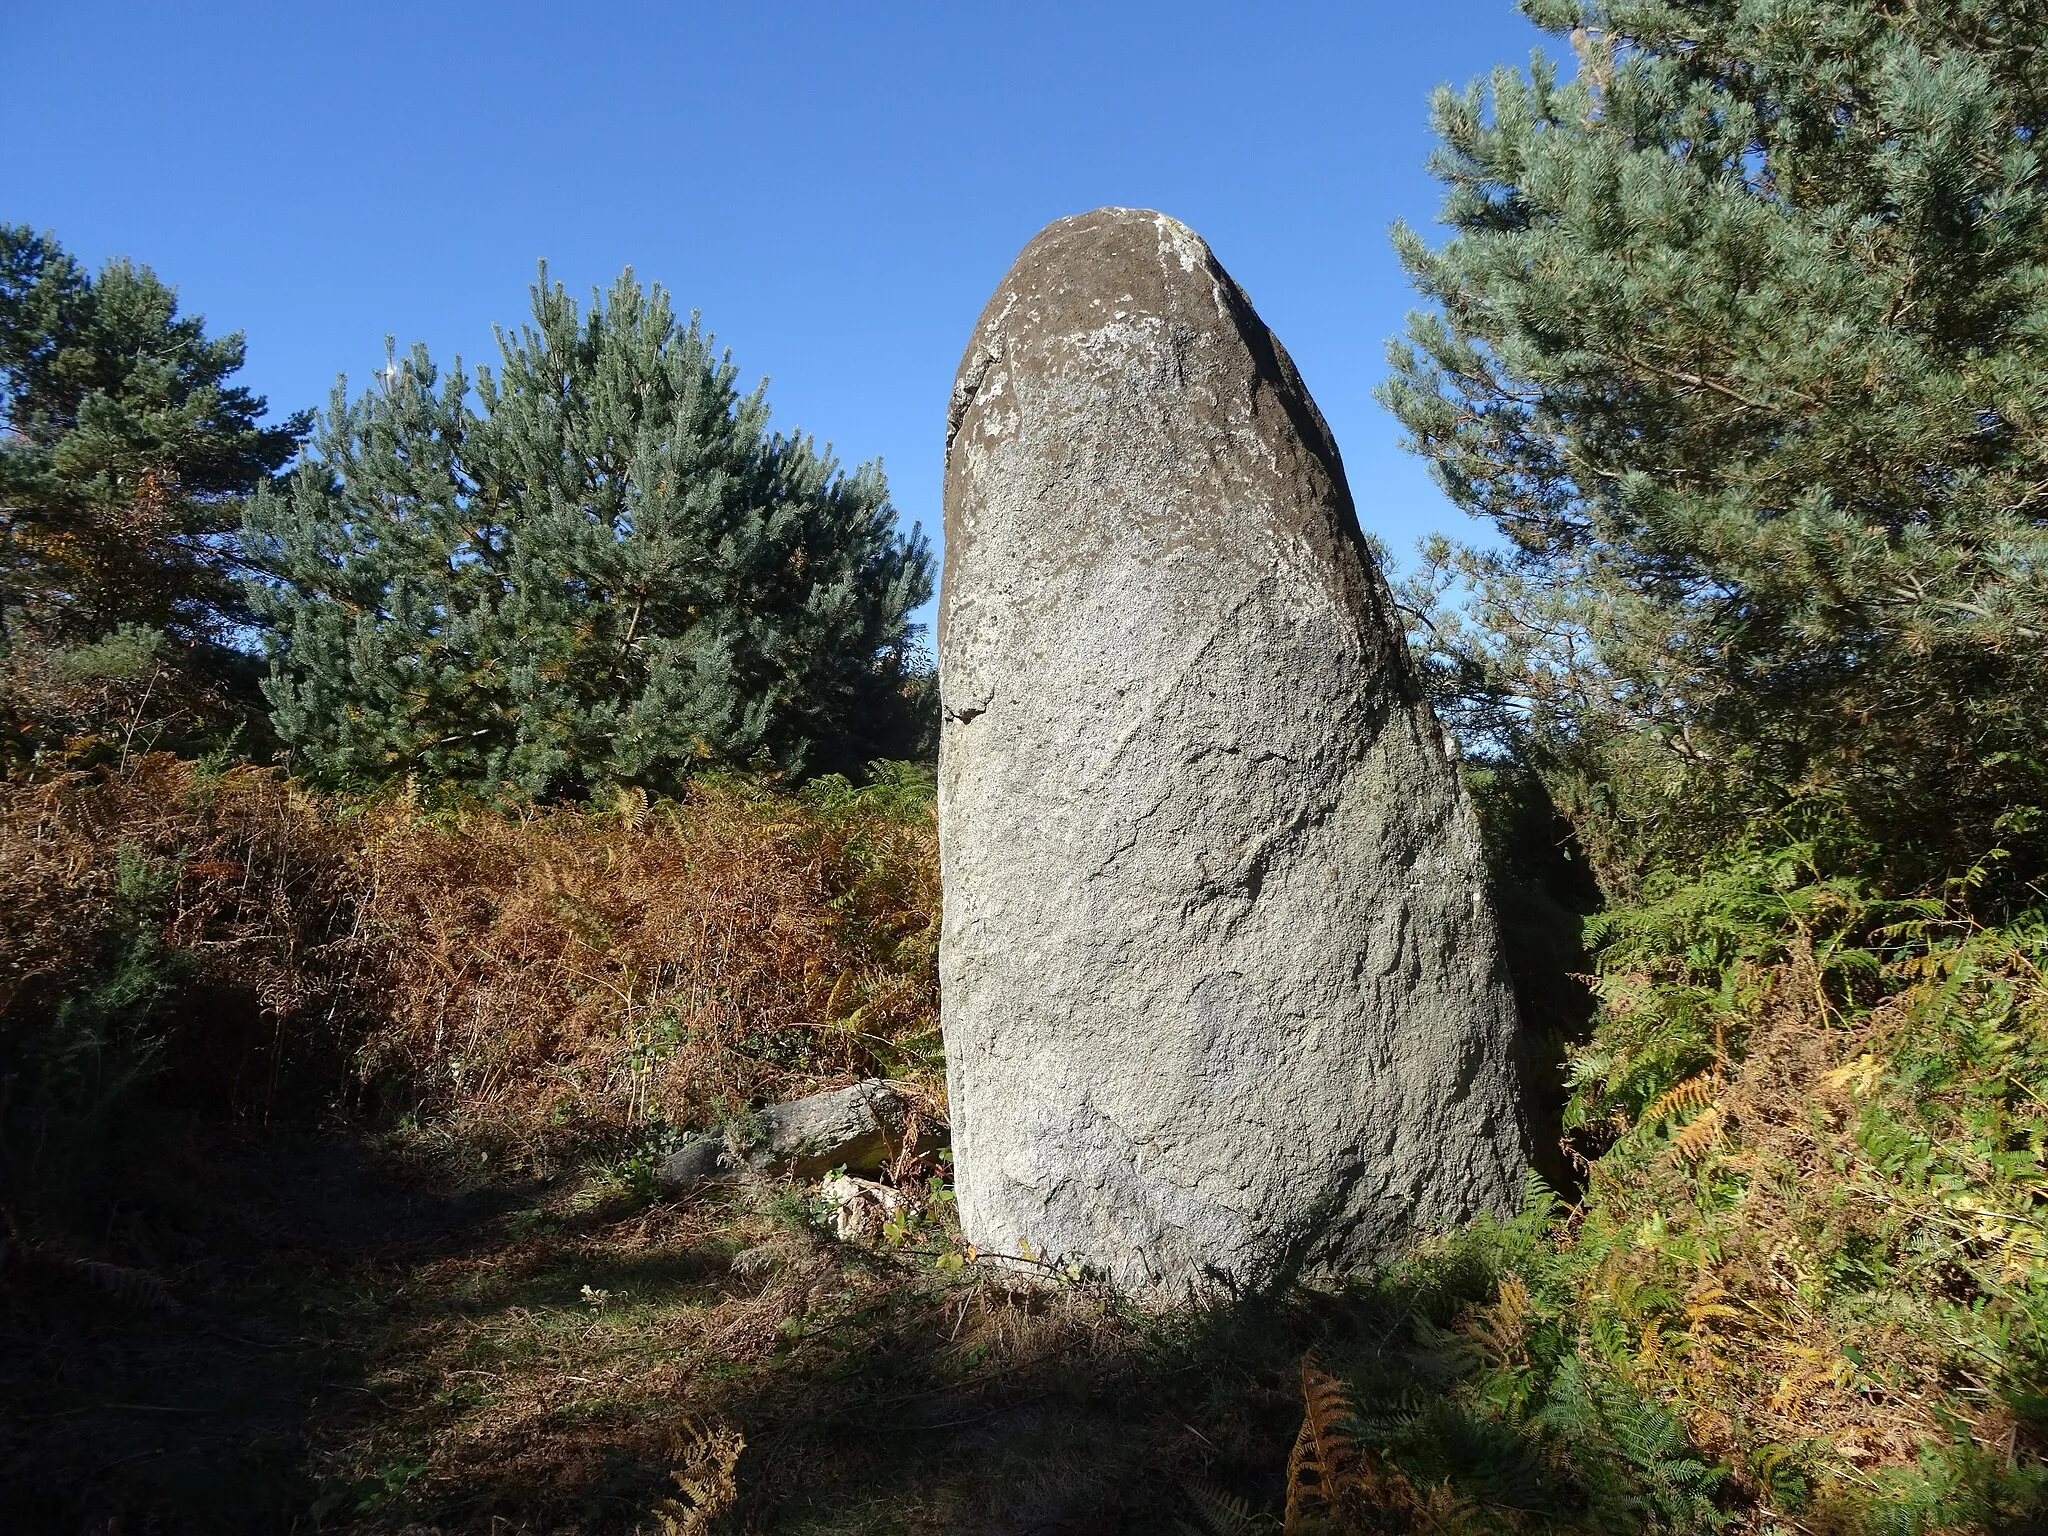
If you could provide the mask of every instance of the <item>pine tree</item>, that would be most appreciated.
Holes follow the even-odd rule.
[[[1847,806],[1879,846],[1925,854],[1924,876],[2023,834],[2027,808],[2048,805],[2048,154],[2048,12],[1999,0],[1524,0],[1523,10],[1579,54],[1569,85],[1545,59],[1433,102],[1451,238],[1435,251],[1407,227],[1395,242],[1433,310],[1413,316],[1385,396],[1453,499],[1507,535],[1505,553],[1435,547],[1431,570],[1472,580],[1472,602],[1430,610],[1441,683],[1482,735],[1512,738],[1541,758],[1584,813],[1604,797],[1612,853],[1694,849],[1757,815],[1818,794]]]
[[[311,412],[265,425],[266,401],[231,382],[245,360],[241,334],[208,338],[202,317],[179,315],[176,294],[147,268],[117,259],[92,276],[50,236],[0,224],[0,658],[12,752],[46,746],[51,738],[105,727],[101,681],[144,668],[158,726],[178,712],[224,725],[238,702],[254,702],[252,669],[234,644],[250,616],[243,597],[239,556],[240,502],[292,458],[311,424]]]
[[[740,396],[731,359],[717,355],[695,321],[679,324],[662,289],[643,290],[628,270],[585,314],[541,269],[530,326],[499,335],[500,367],[442,374],[420,346],[391,362],[377,386],[349,400],[342,384],[288,493],[256,497],[247,518],[271,578],[251,591],[275,629],[275,669],[267,686],[277,728],[311,770],[331,781],[373,782],[406,775],[478,791],[558,798],[617,784],[673,793],[699,765],[763,766],[798,775],[910,752],[917,673],[910,614],[931,592],[931,556],[922,534],[899,535],[878,464],[846,474],[807,437],[770,434],[763,391]]]

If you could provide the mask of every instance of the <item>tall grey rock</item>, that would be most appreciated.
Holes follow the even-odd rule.
[[[1438,725],[1414,686],[1384,581],[1364,544],[1333,439],[1287,355],[1195,233],[1159,213],[1111,208],[1053,223],[1027,246],[981,315],[958,376],[949,413],[939,642],[944,713],[940,797],[944,913],[940,966],[958,1197],[965,1233],[985,1250],[1079,1259],[1142,1291],[1180,1293],[1291,1261],[1313,1270],[1386,1258],[1419,1229],[1513,1206],[1525,1162],[1512,1015],[1474,822]]]

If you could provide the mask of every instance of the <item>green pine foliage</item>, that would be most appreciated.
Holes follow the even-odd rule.
[[[1623,885],[1655,858],[1698,856],[1751,817],[1803,794],[1835,792],[1914,879],[1954,871],[2013,829],[2000,820],[2048,790],[2048,262],[2048,12],[1986,0],[1903,6],[1884,0],[1524,0],[1524,11],[1579,54],[1568,84],[1545,58],[1434,102],[1449,241],[1434,249],[1404,226],[1396,245],[1431,309],[1413,317],[1384,394],[1452,498],[1506,535],[1492,552],[1436,545],[1426,575],[1472,585],[1470,606],[1419,603],[1445,699],[1481,737],[1521,739],[1568,802],[1603,824],[1591,850]]]
[[[255,699],[254,668],[235,646],[251,616],[243,597],[239,541],[241,500],[291,459],[310,426],[310,412],[266,425],[266,402],[232,381],[245,359],[241,334],[208,337],[202,317],[180,315],[175,292],[147,268],[117,259],[91,275],[50,236],[0,224],[0,715],[8,736],[0,755],[27,760],[94,734],[133,737],[146,724],[146,742],[194,746],[237,725]],[[152,659],[139,673],[126,663],[142,648]]]
[[[264,400],[230,381],[244,363],[242,335],[207,337],[202,317],[180,315],[175,294],[147,268],[117,259],[92,277],[50,237],[21,226],[0,226],[0,519],[5,554],[0,597],[12,624],[24,617],[69,639],[97,639],[123,622],[158,627],[183,640],[218,641],[247,619],[234,555],[240,500],[290,460],[310,425],[311,412],[266,427]]]
[[[933,563],[921,533],[899,534],[878,464],[846,473],[808,438],[770,433],[764,393],[739,394],[736,370],[692,321],[680,324],[665,293],[624,275],[584,313],[542,270],[530,325],[500,337],[501,365],[442,374],[422,347],[394,360],[376,386],[350,400],[341,385],[290,490],[256,497],[247,518],[268,575],[251,597],[274,630],[273,718],[303,767],[327,782],[370,783],[408,776],[478,792],[573,798],[608,785],[674,793],[702,765],[764,768],[796,776],[918,754],[934,711],[909,614],[930,595]]]

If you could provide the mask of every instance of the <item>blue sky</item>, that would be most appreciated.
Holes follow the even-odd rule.
[[[583,5],[362,0],[345,4],[0,0],[11,143],[0,163],[0,218],[51,230],[89,264],[120,254],[151,264],[213,328],[247,333],[247,380],[279,410],[323,404],[338,372],[360,387],[384,358],[384,337],[425,341],[438,359],[493,360],[492,324],[522,318],[537,258],[579,295],[630,265],[702,315],[750,382],[766,374],[777,425],[828,437],[847,462],[882,456],[900,512],[937,535],[944,410],[952,376],[979,308],[1023,243],[1050,219],[1110,203],[1163,209],[1202,232],[1291,351],[1337,434],[1365,523],[1401,552],[1430,529],[1472,530],[1398,444],[1398,427],[1372,399],[1387,340],[1415,301],[1386,239],[1395,218],[1430,225],[1439,197],[1426,171],[1428,92],[1525,59],[1543,39],[1505,0],[1440,0],[1434,4],[1097,0],[1090,4],[702,3]]]

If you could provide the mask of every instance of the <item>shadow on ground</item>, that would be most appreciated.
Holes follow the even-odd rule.
[[[382,1412],[369,1378],[408,1305],[403,1277],[422,1262],[472,1243],[519,1199],[509,1187],[439,1194],[429,1182],[393,1174],[352,1140],[298,1132],[209,1129],[151,1141],[156,1155],[123,1174],[124,1190],[98,1213],[105,1227],[92,1241],[10,1243],[0,1283],[0,1476],[23,1530],[90,1531],[309,1530],[322,1492],[311,1471],[311,1451]]]
[[[625,1532],[663,1529],[655,1511],[698,1434],[716,1428],[744,1436],[734,1528],[767,1531],[1135,1532],[1174,1529],[1193,1486],[1214,1486],[1272,1505],[1299,1415],[1298,1362],[1305,1346],[1336,1347],[1359,1320],[1326,1298],[1256,1301],[1185,1316],[1146,1316],[1082,1287],[1049,1289],[979,1267],[946,1269],[947,1233],[928,1229],[891,1251],[837,1244],[800,1193],[687,1208],[643,1204],[606,1177],[487,1167],[461,1147],[408,1155],[339,1134],[216,1128],[172,1139],[180,1149],[135,1168],[96,1245],[12,1244],[0,1273],[0,1482],[21,1532]]]
[[[705,1437],[741,1438],[736,1505],[720,1528],[740,1532],[1135,1533],[1200,1529],[1192,1505],[1205,1492],[1276,1510],[1300,1414],[1305,1353],[1411,1415],[1440,1400],[1456,1364],[1414,1344],[1491,1286],[1483,1274],[1387,1279],[1335,1293],[1295,1288],[1198,1309],[1144,1313],[1106,1292],[960,1261],[957,1233],[937,1217],[868,1246],[838,1242],[814,1197],[799,1189],[739,1194],[685,1207],[648,1202],[628,1166],[516,1164],[459,1141],[219,1127],[141,1127],[134,1143],[168,1149],[127,1169],[94,1244],[11,1243],[0,1266],[0,1504],[4,1529],[98,1536],[246,1532],[454,1533],[663,1532],[660,1504],[701,1473]],[[937,1183],[926,1208],[949,1209]]]

